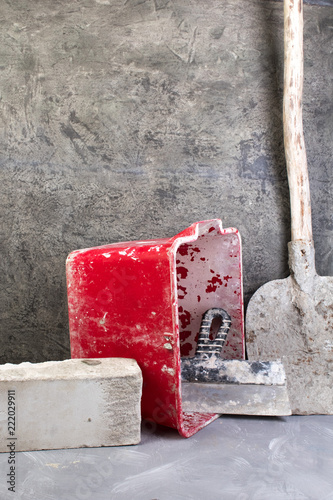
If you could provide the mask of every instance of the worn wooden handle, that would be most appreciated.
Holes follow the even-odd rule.
[[[284,0],[284,80],[283,113],[284,144],[290,193],[291,213],[291,241],[303,240],[312,241],[312,233],[310,191],[308,175],[307,162],[303,130],[302,113],[303,73],[303,0]]]

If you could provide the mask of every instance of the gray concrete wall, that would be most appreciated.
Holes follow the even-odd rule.
[[[69,357],[65,271],[65,258],[74,249],[127,240],[172,236],[195,221],[210,218],[222,218],[224,226],[238,226],[243,238],[244,284],[246,299],[264,282],[288,275],[287,245],[290,235],[288,188],[284,163],[281,111],[283,56],[282,3],[258,0],[146,0],[34,0],[0,0],[0,49],[1,217],[0,362],[59,360]],[[314,232],[318,271],[323,275],[333,274],[332,167],[333,100],[332,69],[333,8],[306,5],[305,10],[305,66],[304,117],[312,195]]]

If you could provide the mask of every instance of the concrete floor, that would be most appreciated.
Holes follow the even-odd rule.
[[[136,446],[30,452],[16,453],[16,493],[7,491],[8,454],[0,454],[0,499],[5,500],[11,499],[34,500],[202,500],[333,500],[333,416],[293,416],[282,418],[228,417],[220,418],[191,438],[183,439],[173,430],[161,427],[151,429],[150,424],[143,424],[141,444]]]

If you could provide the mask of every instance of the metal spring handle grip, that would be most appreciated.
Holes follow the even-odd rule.
[[[201,324],[199,334],[197,346],[195,354],[196,356],[200,356],[205,353],[208,354],[220,354],[225,343],[226,339],[231,323],[231,319],[228,313],[223,308],[211,308],[204,313]],[[212,342],[209,338],[212,323],[215,318],[221,318],[221,324],[214,340]]]

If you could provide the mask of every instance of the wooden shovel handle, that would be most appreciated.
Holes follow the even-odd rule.
[[[290,193],[291,213],[291,241],[303,240],[312,241],[311,204],[306,154],[303,130],[302,113],[303,73],[303,0],[284,0],[284,80],[283,113],[284,144]]]

